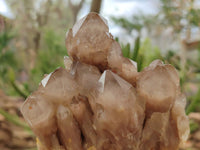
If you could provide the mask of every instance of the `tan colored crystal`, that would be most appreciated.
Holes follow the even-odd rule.
[[[138,73],[137,71],[137,67],[135,62],[129,59],[122,56],[122,53],[120,45],[116,41],[114,42],[113,43],[111,49],[109,52],[108,59],[108,67],[114,72],[115,72],[127,81],[131,83],[133,85],[135,85],[136,79]]]
[[[57,114],[57,115],[58,133],[60,137],[60,139],[65,148],[71,150],[81,150],[83,149],[82,144],[81,135],[80,130],[78,124],[74,118],[73,115],[68,107],[61,105],[58,107]]]
[[[170,114],[170,112],[162,113],[158,112],[154,112],[148,120],[147,118],[147,120],[144,127],[141,141],[139,150],[152,150],[150,149],[157,150],[178,150],[179,144],[179,139],[176,131],[176,127],[173,125],[173,121],[171,121]]]
[[[83,63],[79,62],[74,62],[71,69],[70,73],[75,76],[74,77],[74,78],[78,84],[80,89],[80,93],[82,94],[84,93],[85,95],[98,86],[98,79],[100,78],[101,74],[97,67]]]
[[[75,81],[73,77],[66,69],[62,68],[59,68],[47,76],[41,81],[47,80],[45,79],[48,78],[47,82],[45,81],[45,85],[43,82],[42,85],[44,85],[40,87],[40,92],[42,93],[46,93],[42,95],[46,98],[44,99],[48,99],[48,101],[52,101],[54,103],[61,103],[65,101],[69,101],[68,102],[73,98],[73,96],[78,94],[78,88],[79,88],[76,81]]]
[[[112,36],[109,32],[107,24],[104,18],[95,13],[91,13],[76,23],[73,28],[69,30],[67,34],[66,41],[66,46],[70,57],[77,61],[77,60],[85,63],[97,66],[101,71],[102,71],[109,68],[110,69],[115,72],[129,82],[134,85],[135,85],[136,78],[137,74],[137,67],[133,64],[131,60],[122,56],[122,53],[120,45],[115,41],[114,41]]]
[[[78,123],[83,135],[85,139],[85,143],[84,147],[87,148],[91,146],[96,146],[96,133],[93,127],[92,112],[91,108],[90,107],[86,98],[84,97],[79,96],[79,97],[73,99],[73,102],[72,102],[70,107]]]
[[[190,132],[189,123],[188,117],[185,114],[186,99],[184,95],[183,94],[179,94],[181,95],[178,95],[175,102],[173,107],[172,108],[171,112],[172,118],[172,120],[174,120],[177,130],[178,134],[177,132],[179,139],[182,141],[180,142],[185,142],[187,139]]]
[[[55,110],[53,106],[42,97],[39,93],[35,92],[29,97],[23,105],[21,110],[24,117],[27,121],[45,148],[45,150],[47,150],[51,148],[59,148],[60,146],[56,135],[56,131],[57,129],[55,116],[54,114]]]
[[[127,58],[123,57],[120,45],[115,41],[109,32],[106,20],[95,13],[90,13],[74,25],[74,27],[67,32],[66,45],[68,51],[69,57],[64,57],[65,68],[59,68],[44,77],[40,84],[38,90],[29,96],[21,108],[22,113],[25,119],[29,124],[39,140],[38,145],[39,150],[178,150],[179,146],[182,142],[186,141],[189,134],[189,123],[185,111],[186,100],[180,89],[179,75],[173,66],[166,64],[159,60],[155,60],[141,72],[137,72],[137,63]]]
[[[175,73],[170,71],[172,70],[168,70],[168,65],[160,64],[160,63],[155,65],[154,61],[150,66],[146,68],[141,72],[140,73],[137,78],[137,92],[140,98],[146,100],[146,109],[147,115],[149,115],[153,112],[165,112],[169,110],[172,106],[175,100],[176,94],[178,90],[175,79],[173,78],[174,74]]]
[[[107,55],[111,44],[113,40],[112,36],[109,32],[107,24],[105,23],[105,19],[101,19],[104,17],[100,17],[97,13],[91,13],[76,23],[72,29],[70,29],[67,35],[66,40],[66,45],[68,52],[69,56],[75,60],[79,60],[79,61],[98,66],[100,68],[104,69],[107,65]]]
[[[97,138],[98,144],[98,149],[102,149],[108,142],[112,143],[111,147],[115,147],[117,149],[135,149],[139,140],[142,128],[144,117],[144,108],[136,97],[135,95],[135,91],[131,84],[127,82],[123,79],[117,75],[106,69],[103,74],[99,81],[102,85],[99,90],[99,94],[96,100],[96,109],[94,113],[95,122],[94,125],[95,125],[97,134],[102,136]],[[105,139],[109,139],[105,141]],[[108,138],[113,137],[110,139]],[[106,148],[109,149],[111,148]]]

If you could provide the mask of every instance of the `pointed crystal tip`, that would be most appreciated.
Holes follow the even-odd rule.
[[[68,52],[69,56],[75,60],[79,60],[80,61],[88,64],[95,65],[101,68],[105,68],[107,64],[107,55],[113,40],[112,36],[109,32],[109,30],[106,22],[104,18],[100,16],[96,13],[90,13],[79,21],[78,21],[68,33],[66,39],[66,45]]]

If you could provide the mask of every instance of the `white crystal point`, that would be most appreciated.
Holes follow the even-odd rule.
[[[45,77],[41,82],[42,86],[45,87],[49,80],[49,78],[50,78],[52,73],[51,73],[46,76]]]
[[[106,71],[104,71],[99,80],[100,85],[101,85],[99,89],[100,92],[103,92],[104,90],[105,81],[106,75]]]
[[[130,61],[135,67],[137,70],[137,62],[133,61],[134,60],[129,59]]]

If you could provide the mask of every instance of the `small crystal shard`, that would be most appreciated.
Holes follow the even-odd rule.
[[[180,85],[178,73],[174,67],[164,63],[160,60],[153,61],[150,65],[140,72],[137,72],[137,63],[127,58],[123,57],[120,45],[113,38],[109,31],[107,23],[105,19],[95,13],[91,13],[76,23],[73,28],[68,31],[66,39],[66,46],[68,51],[69,57],[65,56],[64,61],[65,68],[59,68],[44,77],[37,91],[36,91],[28,97],[21,108],[22,114],[36,135],[38,140],[38,150],[178,150],[180,144],[188,139],[189,131],[189,122],[185,112],[186,99],[180,90]]]

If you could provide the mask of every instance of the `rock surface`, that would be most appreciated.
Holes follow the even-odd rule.
[[[181,94],[178,75],[174,67],[170,65],[164,64],[159,60],[155,60],[141,72],[137,72],[137,64],[133,61],[123,57],[120,45],[115,41],[110,33],[105,19],[95,13],[91,13],[75,24],[73,28],[67,33],[66,44],[69,56],[64,59],[65,68],[59,68],[45,77],[42,81],[37,91],[28,97],[21,110],[25,119],[29,124],[39,140],[38,146],[40,150],[54,150],[58,149],[69,150],[177,150],[182,142],[186,141],[189,133],[189,122],[184,110],[186,102],[184,95]]]

